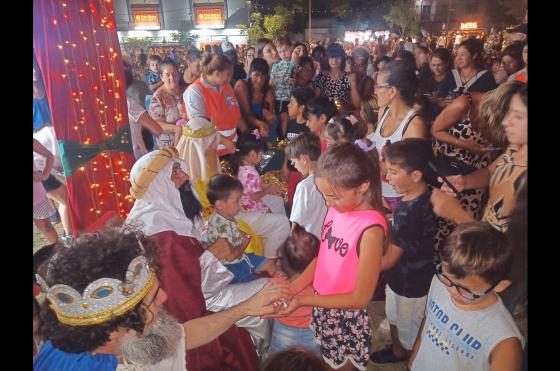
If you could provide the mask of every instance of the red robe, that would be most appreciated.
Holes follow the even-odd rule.
[[[208,314],[201,288],[201,273],[200,264],[198,259],[204,251],[200,243],[194,238],[181,236],[171,231],[164,231],[149,237],[157,244],[159,252],[159,261],[161,269],[159,280],[160,286],[168,293],[168,298],[164,305],[167,311],[181,323]],[[258,371],[258,360],[255,347],[248,333],[244,330],[233,325],[217,339],[208,344],[191,350],[187,352],[186,363],[188,371],[200,371],[204,370],[213,371]]]

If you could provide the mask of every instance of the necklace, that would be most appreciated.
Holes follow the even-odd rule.
[[[470,81],[474,78],[477,77],[479,72],[476,72],[475,74],[468,79],[467,78],[465,82],[465,79],[463,77],[463,73],[461,73],[461,81],[463,86],[464,86]]]

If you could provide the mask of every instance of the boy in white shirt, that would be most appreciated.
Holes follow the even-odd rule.
[[[426,313],[408,362],[409,367],[412,371],[437,370],[456,371],[463,370],[521,370],[524,339],[510,314],[497,294],[506,289],[512,282],[508,279],[513,261],[512,249],[505,235],[488,224],[481,222],[473,222],[459,225],[447,238],[439,254],[438,260],[427,300]]]
[[[288,143],[285,153],[295,167],[305,178],[297,185],[293,201],[293,206],[290,217],[290,221],[304,227],[306,231],[315,235],[320,239],[323,224],[327,209],[324,199],[322,195],[317,188],[314,181],[314,174],[317,161],[321,153],[321,146],[320,139],[312,133],[307,132],[299,135]]]

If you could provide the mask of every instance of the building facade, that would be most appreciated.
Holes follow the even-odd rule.
[[[493,26],[488,23],[487,4],[486,0],[415,0],[415,10],[420,18],[422,28],[430,32],[441,32],[459,30],[483,29]]]
[[[207,44],[219,44],[226,40],[236,44],[246,43],[247,37],[240,34],[240,30],[234,27],[240,23],[248,23],[247,5],[244,0],[114,0],[115,19],[119,38],[128,37],[141,38],[150,37],[155,42],[170,41],[171,35],[179,30],[189,30],[193,34],[199,35],[197,47],[202,47]]]

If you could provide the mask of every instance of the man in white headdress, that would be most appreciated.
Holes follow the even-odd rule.
[[[201,216],[202,209],[196,192],[190,185],[186,163],[179,159],[175,148],[165,148],[142,156],[134,165],[131,171],[131,194],[137,199],[125,223],[139,228],[154,240],[160,249],[159,258],[163,268],[160,282],[169,295],[165,308],[181,322],[189,320],[189,315],[198,315],[197,311],[192,311],[192,298],[187,302],[182,298],[186,290],[205,302],[207,310],[217,312],[224,310],[250,297],[266,284],[266,278],[242,284],[230,284],[233,274],[219,261],[236,259],[242,252],[237,249],[233,249],[223,237],[205,249],[200,241],[206,241],[201,232],[205,223]],[[266,320],[255,317],[247,317],[235,323],[249,331],[261,354],[267,348],[270,337],[270,323]],[[257,234],[265,236],[265,250],[268,239],[269,246],[279,246],[289,235],[289,223],[286,218],[285,226],[272,223],[267,225],[267,229],[276,228],[274,239],[266,238],[267,230],[254,228]],[[266,219],[266,215],[259,214],[260,219]],[[244,218],[253,228],[251,220]]]

